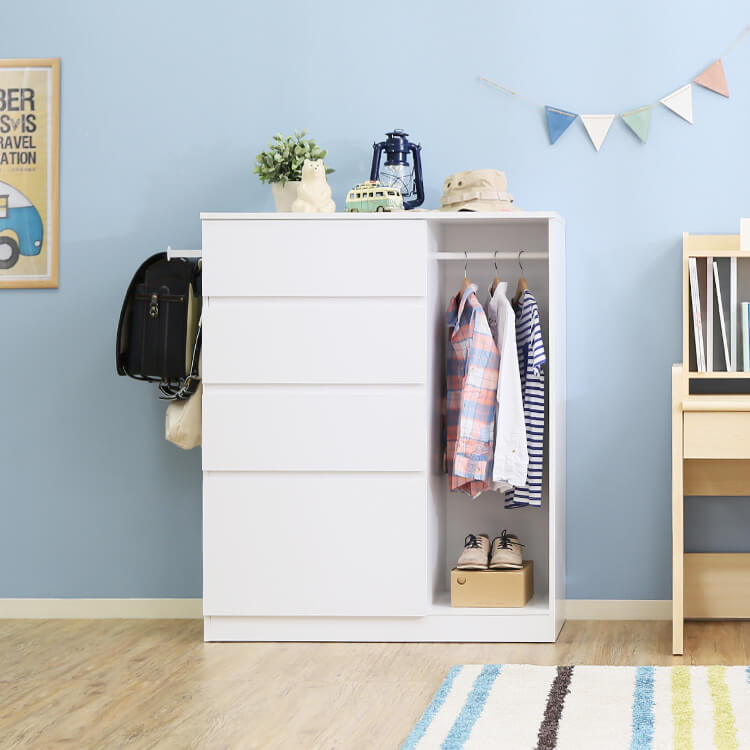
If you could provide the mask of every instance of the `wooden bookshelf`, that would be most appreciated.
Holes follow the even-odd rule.
[[[690,394],[691,382],[718,380],[716,390],[732,390],[729,381],[749,381],[750,373],[720,371],[698,372],[689,370],[692,340],[689,258],[750,259],[750,252],[739,252],[739,235],[693,235],[685,233],[683,237],[683,363],[674,365],[672,371],[672,416],[673,654],[683,654],[683,626],[685,618],[750,618],[750,554],[716,553],[694,554],[684,550],[684,496],[710,497],[750,495],[750,393],[732,393]],[[750,300],[750,264],[737,263],[737,293],[735,303]],[[736,342],[737,364],[742,367],[741,321],[738,321]],[[731,292],[720,278],[724,310],[729,310]],[[714,320],[714,365],[721,340],[721,332]],[[707,283],[713,283],[713,272],[703,263]],[[720,277],[728,264],[720,264]],[[730,321],[727,317],[726,326],[730,336]],[[713,390],[713,386],[704,384],[705,390]],[[725,363],[723,351],[718,362]],[[706,313],[713,316],[714,310],[709,308]],[[746,390],[743,384],[735,390]]]
[[[738,371],[715,370],[707,372],[700,372],[689,369],[690,358],[693,341],[691,321],[691,307],[688,260],[690,257],[699,258],[729,259],[734,258],[750,260],[750,252],[740,251],[740,234],[695,234],[683,233],[683,363],[682,372],[684,393],[689,393],[689,380],[750,380],[750,372]],[[742,367],[742,348],[741,337],[737,344],[737,364]],[[729,308],[729,289],[722,288],[725,310]],[[714,342],[721,342],[721,331],[714,325]],[[741,322],[738,314],[738,336],[741,336]],[[746,287],[744,292],[750,300],[750,287]],[[738,289],[738,305],[741,299],[742,290]],[[726,325],[729,334],[730,320],[727,316]],[[719,360],[723,362],[723,355]]]

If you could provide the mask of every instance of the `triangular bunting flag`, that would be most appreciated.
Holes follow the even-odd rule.
[[[720,58],[707,68],[699,75],[694,79],[694,82],[704,87],[728,98],[729,94],[728,88],[722,62]]]
[[[692,85],[689,83],[684,86],[676,90],[660,100],[661,103],[691,124],[693,123],[692,92]]]
[[[620,116],[629,128],[639,137],[644,144],[647,140],[652,110],[650,105],[623,113]]]
[[[582,114],[580,116],[586,130],[596,150],[599,151],[615,118],[615,114]]]
[[[549,134],[550,144],[554,144],[559,138],[578,116],[577,114],[557,108],[545,106],[546,116]]]

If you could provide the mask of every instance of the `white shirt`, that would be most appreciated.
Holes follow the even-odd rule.
[[[506,295],[507,282],[500,282],[486,304],[486,312],[492,333],[500,355],[499,377],[497,395],[497,413],[494,461],[492,478],[496,484],[494,489],[506,490],[526,484],[529,458],[516,337],[516,316]]]

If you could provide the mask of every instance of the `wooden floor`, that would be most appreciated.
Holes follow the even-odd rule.
[[[616,664],[750,664],[750,622],[687,623],[684,657],[671,657],[671,624],[667,622],[568,622],[555,645],[439,644],[203,644],[201,621],[117,620],[92,621],[0,620],[0,747],[59,748],[268,748],[385,749],[398,747],[418,719],[451,665],[463,663]]]

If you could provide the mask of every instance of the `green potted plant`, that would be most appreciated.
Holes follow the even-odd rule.
[[[301,171],[305,159],[314,160],[326,158],[327,151],[319,147],[313,139],[305,139],[306,130],[284,138],[280,133],[275,135],[267,150],[257,155],[254,171],[262,182],[271,184],[276,210],[282,212],[291,210],[301,179]],[[326,167],[326,174],[333,173],[333,169]]]

